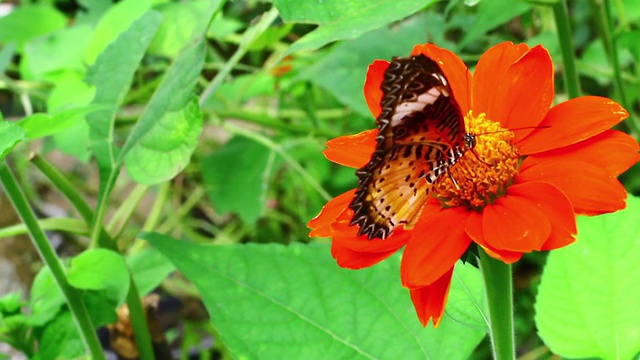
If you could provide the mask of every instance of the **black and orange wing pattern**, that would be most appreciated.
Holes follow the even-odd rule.
[[[407,228],[414,225],[434,183],[462,156],[465,150],[465,129],[463,117],[447,80],[437,63],[423,54],[405,58],[394,58],[385,72],[382,85],[383,97],[381,103],[382,110],[377,120],[379,130],[376,149],[370,161],[356,173],[359,179],[356,194],[349,207],[355,212],[350,225],[359,225],[359,235],[367,235],[369,239],[376,238],[384,239],[392,233],[395,227],[402,224]]]

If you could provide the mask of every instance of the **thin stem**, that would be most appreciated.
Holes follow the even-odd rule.
[[[133,190],[127,197],[125,201],[118,209],[107,226],[108,233],[112,234],[115,239],[119,238],[126,225],[132,217],[140,202],[146,194],[149,188],[149,185],[137,184]]]
[[[515,360],[514,333],[513,310],[513,295],[511,265],[506,264],[489,256],[483,249],[479,249],[480,263],[480,268],[483,276],[488,307],[489,317],[489,328],[494,360]]]
[[[129,315],[134,334],[135,341],[139,351],[139,359],[155,359],[153,350],[152,341],[147,322],[145,309],[142,304],[140,296],[133,277],[131,274],[130,279],[130,288],[127,297],[127,305],[129,308]]]
[[[31,161],[63,194],[67,198],[80,214],[80,215],[87,224],[90,224],[93,216],[93,212],[89,205],[71,183],[57,169],[36,153],[31,153],[29,157]]]
[[[327,137],[337,137],[337,134],[331,131],[317,128],[313,126],[294,124],[290,124],[282,121],[283,116],[276,118],[268,115],[266,112],[248,111],[241,109],[234,109],[230,110],[216,111],[216,115],[224,119],[230,118],[237,119],[265,126],[271,128],[286,131],[292,133],[305,134],[305,135],[313,133]],[[344,116],[346,115],[346,111],[342,110],[342,109],[334,113]]]
[[[61,290],[65,298],[84,344],[93,359],[105,359],[103,351],[97,336],[91,319],[82,299],[82,294],[68,284],[64,269],[61,263],[42,229],[39,225],[36,217],[28,203],[13,174],[5,162],[0,170],[0,180],[17,213],[28,229],[30,237],[40,256],[51,272],[55,281]]]
[[[276,152],[280,156],[297,172],[327,201],[331,199],[332,197],[307,171],[280,146],[267,137],[253,131],[242,128],[225,122],[221,127],[235,134],[249,138]]]
[[[199,101],[200,105],[204,104],[244,55],[249,50],[250,46],[273,22],[277,17],[280,12],[273,6],[270,10],[263,14],[258,22],[247,30],[245,32],[236,52],[231,57],[224,65],[208,86],[202,93]]]
[[[570,98],[574,98],[580,96],[580,84],[578,74],[577,74],[572,36],[570,28],[570,21],[565,0],[559,0],[553,6],[554,18],[555,18],[564,67],[564,71],[563,71],[566,90]]]

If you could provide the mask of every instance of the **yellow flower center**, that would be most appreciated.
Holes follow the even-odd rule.
[[[475,117],[470,110],[464,119],[466,128],[469,134],[475,136],[475,146],[465,152],[440,180],[435,183],[432,192],[446,207],[465,206],[475,210],[480,210],[485,206],[492,203],[499,197],[503,195],[518,173],[519,163],[519,156],[515,147],[512,142],[514,132],[502,128],[499,123],[486,118],[484,112]]]

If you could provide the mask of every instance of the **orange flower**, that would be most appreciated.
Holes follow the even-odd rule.
[[[575,214],[594,215],[616,211],[625,207],[626,191],[616,177],[640,159],[638,143],[628,135],[610,128],[629,116],[624,108],[610,99],[592,96],[576,98],[552,107],[554,96],[553,64],[546,48],[505,42],[491,48],[480,57],[474,75],[454,53],[431,44],[417,45],[411,55],[423,54],[439,63],[465,118],[466,132],[476,135],[476,146],[467,152],[434,183],[431,194],[412,228],[397,227],[385,240],[358,235],[358,225],[349,226],[354,213],[349,207],[356,190],[351,190],[329,201],[317,217],[309,221],[310,237],[332,237],[332,254],[340,266],[353,269],[368,267],[383,260],[404,246],[401,268],[402,285],[409,289],[418,316],[424,327],[432,319],[436,327],[442,318],[454,265],[473,241],[490,255],[506,263],[514,263],[526,252],[556,249],[575,242]],[[330,140],[324,153],[329,160],[348,167],[360,168],[369,162],[376,146],[377,129]],[[369,66],[364,89],[366,101],[375,118],[381,113],[381,85],[389,62],[377,60]]]

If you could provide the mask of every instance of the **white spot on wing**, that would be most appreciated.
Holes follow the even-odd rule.
[[[433,104],[441,95],[448,97],[449,95],[445,88],[434,88],[436,87],[430,89],[425,93],[418,96],[417,101],[410,101],[404,102],[398,105],[394,114],[391,119],[391,126],[396,126],[402,123],[403,118],[408,115],[414,112],[423,110],[425,106]]]

